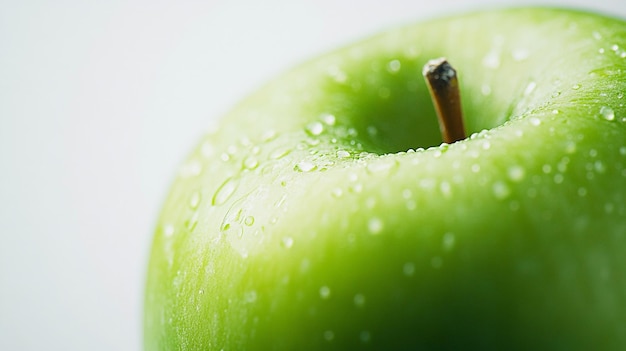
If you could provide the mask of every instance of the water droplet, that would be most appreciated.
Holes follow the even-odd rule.
[[[371,339],[371,335],[369,331],[364,331],[366,330],[362,331],[361,332],[359,335],[359,340],[360,338],[361,342],[366,343],[370,341]]]
[[[598,32],[597,31],[593,31],[592,34],[593,38],[597,40],[601,40],[602,38],[601,34]]]
[[[289,249],[293,246],[294,240],[292,237],[285,237],[281,240],[281,244],[284,248]]]
[[[481,92],[484,96],[488,96],[491,95],[492,91],[491,87],[489,85],[485,84],[484,83],[481,87]]]
[[[599,160],[598,160],[594,162],[594,169],[599,173],[604,173],[606,169],[606,168],[603,162]]]
[[[206,141],[201,145],[201,153],[203,157],[208,159],[212,158],[213,155],[215,151],[214,147],[210,142]]]
[[[202,172],[202,163],[197,160],[190,160],[190,161],[184,164],[181,169],[180,173],[179,173],[181,177],[185,178],[194,177],[200,175]]]
[[[555,109],[553,111],[552,109],[552,114],[557,115],[561,112],[559,111],[561,110]]]
[[[349,186],[348,189],[349,190],[354,193],[357,194],[363,191],[363,184],[359,183],[357,183]]]
[[[452,194],[452,189],[450,183],[449,183],[446,181],[442,181],[439,187],[442,194],[445,198],[450,198]]]
[[[246,216],[244,220],[244,224],[247,226],[252,226],[254,224],[255,220],[256,219],[252,216]]]
[[[535,90],[536,86],[536,82],[532,81],[527,85],[527,86],[524,91],[524,95],[527,96],[529,95]]]
[[[562,174],[558,173],[554,175],[553,180],[555,184],[561,184],[563,182],[564,178],[564,176]]]
[[[483,58],[482,62],[484,67],[492,69],[497,69],[500,65],[500,53],[496,50],[492,50]]]
[[[481,168],[479,164],[473,164],[471,167],[471,171],[475,173],[478,173],[479,172]]]
[[[600,114],[601,114],[603,118],[609,121],[613,121],[615,118],[615,114],[613,109],[609,107],[603,106],[600,110]]]
[[[530,55],[529,50],[519,48],[512,51],[512,58],[516,61],[523,61],[527,59]]]
[[[189,231],[193,231],[195,228],[198,222],[198,214],[196,211],[189,219],[185,221],[185,225],[186,227]]]
[[[598,53],[603,54],[605,53],[605,49],[603,48],[599,48],[598,51]]]
[[[329,330],[328,330],[323,333],[324,340],[329,341],[329,342],[333,340],[335,336],[333,331]]]
[[[372,217],[368,222],[368,229],[371,235],[377,235],[381,233],[384,227],[384,223],[380,218],[376,217]]]
[[[399,165],[395,160],[377,160],[367,164],[366,169],[370,174],[376,174],[381,175],[388,176],[393,169]]]
[[[448,232],[443,235],[442,246],[444,251],[450,251],[454,248],[456,241],[455,235],[452,232]]]
[[[617,97],[618,99],[622,99],[624,97],[624,93],[620,92],[621,93],[618,93]]]
[[[542,167],[542,169],[543,173],[547,174],[551,173],[552,169],[552,166],[548,164],[544,164]]]
[[[378,90],[378,94],[380,98],[387,99],[391,94],[391,92],[389,88],[385,87],[380,87]]]
[[[194,191],[191,195],[188,203],[190,208],[194,210],[198,208],[201,198],[200,192],[198,191]]]
[[[282,158],[289,154],[292,150],[290,147],[285,146],[281,146],[272,151],[269,156],[272,160],[273,159],[277,160]]]
[[[579,90],[581,87],[581,85],[579,84],[574,84],[572,87],[573,90]]]
[[[387,65],[387,69],[389,72],[394,74],[398,72],[401,68],[401,63],[398,59],[390,61]]]
[[[337,157],[340,158],[345,158],[350,157],[350,152],[344,150],[341,150],[337,151]]]
[[[200,295],[204,294],[204,290],[203,289],[199,289],[198,292],[199,296]]]
[[[492,189],[494,195],[498,200],[502,200],[506,198],[510,195],[511,191],[507,184],[503,182],[499,181],[498,181],[493,184]]]
[[[568,141],[565,146],[565,152],[569,154],[573,154],[576,150],[576,143],[572,141]]]
[[[274,130],[271,129],[264,132],[261,137],[262,141],[267,142],[272,140],[276,138],[277,134],[275,130]]]
[[[596,149],[590,149],[589,152],[589,156],[593,158],[597,157],[598,153]]]
[[[431,266],[436,269],[438,269],[442,267],[443,263],[443,259],[439,256],[435,256],[431,258]]]
[[[310,162],[306,161],[301,161],[295,165],[294,170],[298,171],[299,172],[309,172],[314,170],[318,167],[316,165]]]
[[[330,298],[331,294],[331,291],[329,287],[327,286],[322,286],[319,291],[320,297],[325,300]]]
[[[622,156],[626,156],[626,146],[621,146],[623,147],[620,147],[619,151]]]
[[[336,198],[338,198],[342,196],[343,194],[343,190],[340,188],[336,188],[331,191],[331,195]]]
[[[330,126],[334,126],[336,122],[336,117],[332,114],[322,114],[320,118],[326,125]]]
[[[364,295],[362,294],[356,294],[354,297],[354,302],[355,306],[359,307],[363,307],[365,304],[366,300]]]
[[[517,165],[516,165],[509,167],[507,173],[510,179],[515,182],[518,182],[524,179],[525,175],[525,169],[521,166]]]
[[[309,123],[306,127],[306,132],[311,136],[317,136],[321,134],[324,130],[324,125],[320,122],[316,121],[316,122]]]
[[[491,143],[487,140],[484,140],[481,145],[482,149],[487,150],[491,147]]]
[[[228,178],[216,191],[212,199],[212,205],[220,205],[226,202],[233,194],[237,188],[239,184],[238,179],[234,178]]]
[[[541,124],[541,120],[540,119],[535,117],[531,117],[529,120],[530,124],[534,126],[539,126]]]
[[[407,276],[413,276],[413,275],[415,272],[415,267],[414,263],[410,262],[408,262],[403,265],[403,274]]]
[[[347,74],[342,70],[338,67],[333,65],[329,67],[327,71],[328,75],[332,78],[338,83],[345,83],[347,80]]]
[[[245,158],[244,159],[242,163],[242,164],[244,168],[249,170],[253,170],[257,168],[259,164],[259,162],[257,158],[253,156],[249,156]]]
[[[249,291],[245,292],[243,298],[245,303],[253,303],[257,301],[257,292],[254,290]]]
[[[411,211],[415,210],[417,207],[416,201],[414,200],[407,200],[406,203],[406,208]]]
[[[175,232],[175,229],[173,225],[169,224],[167,225],[165,225],[163,229],[163,232],[166,238],[167,236],[168,238],[173,236]]]

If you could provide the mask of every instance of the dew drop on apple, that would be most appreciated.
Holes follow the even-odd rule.
[[[364,306],[366,301],[365,297],[364,295],[359,293],[355,295],[353,300],[355,305],[355,306],[360,308]]]
[[[411,262],[406,262],[403,266],[402,270],[404,275],[407,276],[413,276],[413,275],[415,272],[415,264]]]
[[[298,171],[299,172],[309,172],[314,171],[317,167],[316,165],[308,161],[301,161],[294,166],[294,170]]]
[[[270,153],[269,157],[276,160],[280,159],[284,157],[289,154],[292,150],[291,147],[282,146],[275,149]]]
[[[509,167],[507,171],[508,176],[512,181],[517,182],[518,182],[524,179],[525,175],[525,170],[522,166],[516,165],[512,165],[514,166]]]
[[[487,84],[483,84],[481,87],[481,92],[483,96],[487,96],[491,95],[492,91],[491,87]]]
[[[257,293],[255,290],[251,290],[246,292],[245,291],[243,298],[244,302],[248,304],[256,302],[258,297]]]
[[[581,87],[581,85],[579,84],[574,84],[572,87],[573,90],[579,90]]]
[[[336,152],[338,158],[346,158],[350,157],[350,152],[349,152],[345,150],[338,150],[337,153]]]
[[[281,246],[287,249],[288,249],[292,248],[294,243],[294,239],[291,237],[283,237],[281,241]]]
[[[564,180],[564,175],[560,173],[558,173],[554,175],[553,180],[555,184],[561,184]]]
[[[366,166],[366,170],[371,174],[375,174],[387,176],[399,165],[395,160],[378,160],[375,162],[371,162]]]
[[[513,50],[511,54],[513,59],[518,62],[524,61],[525,60],[529,58],[530,54],[528,50],[526,49],[519,48],[514,50]]]
[[[307,133],[311,136],[318,136],[323,133],[324,129],[324,127],[322,123],[318,121],[314,121],[316,122],[309,123],[306,127],[305,129]]]
[[[320,298],[325,299],[323,300],[329,299],[331,295],[331,291],[329,287],[327,286],[322,286],[319,290],[319,292]]]
[[[200,203],[201,197],[201,195],[199,191],[194,191],[190,197],[189,202],[189,207],[194,210],[197,209]]]
[[[247,226],[252,226],[254,224],[255,220],[256,219],[252,216],[246,216],[244,219],[244,224]]]
[[[526,86],[526,87],[524,91],[524,95],[526,96],[530,95],[535,89],[536,87],[536,82],[532,81]]]
[[[539,118],[535,117],[531,117],[529,120],[530,124],[534,126],[539,126],[541,124],[541,120]]]
[[[181,169],[180,174],[181,177],[185,178],[194,177],[200,175],[202,172],[202,164],[197,160],[190,160],[189,162],[185,163]]]
[[[244,169],[253,170],[257,168],[259,164],[259,163],[258,159],[254,156],[250,155],[250,156],[245,157],[242,163]]]
[[[501,181],[498,181],[494,183],[492,187],[492,191],[497,200],[501,200],[505,199],[510,195],[511,191],[507,184]]]
[[[359,335],[359,340],[360,338],[361,342],[366,343],[370,341],[371,339],[371,335],[369,331],[363,330],[365,331],[361,331]]]
[[[621,146],[623,147],[620,147],[619,151],[622,156],[626,156],[626,146]]]
[[[239,184],[238,178],[229,178],[217,189],[212,199],[212,205],[220,205],[226,202],[233,194],[236,190]]]
[[[321,114],[323,115],[319,118],[327,125],[330,126],[334,126],[336,123],[336,118],[333,114],[325,113],[326,114]]]
[[[604,173],[606,170],[606,168],[603,162],[599,160],[596,160],[594,163],[594,170],[599,173]]]
[[[451,251],[454,247],[456,243],[456,238],[453,232],[448,232],[443,235],[442,242],[442,246],[444,251]]]
[[[452,189],[450,183],[446,181],[442,181],[440,184],[439,188],[442,194],[445,198],[450,198],[452,194]]]
[[[196,211],[190,218],[185,221],[185,225],[186,227],[189,231],[193,231],[195,228],[198,222],[198,214]]]
[[[438,269],[442,267],[443,263],[443,259],[439,256],[435,256],[431,258],[431,266],[436,269]]]
[[[324,339],[329,342],[333,340],[335,336],[333,331],[329,330],[328,330],[323,333],[323,335]]]
[[[337,187],[338,188],[334,188],[331,192],[331,195],[335,198],[339,198],[343,195],[343,191],[342,189]]]
[[[390,61],[387,65],[387,69],[390,73],[394,74],[400,71],[401,67],[401,62],[398,60],[397,59]]]
[[[384,223],[380,218],[376,217],[372,217],[368,222],[368,229],[370,234],[373,235],[377,235],[381,233],[384,227]]]
[[[612,121],[615,120],[615,114],[613,109],[609,107],[605,106],[604,106],[600,109],[600,113],[602,117],[608,121]]]
[[[166,238],[167,236],[168,238],[173,236],[175,232],[174,226],[170,224],[166,225],[165,225],[163,229],[163,232]]]

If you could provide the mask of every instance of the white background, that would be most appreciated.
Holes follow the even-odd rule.
[[[270,77],[305,59],[380,30],[440,14],[500,6],[506,2],[473,0],[314,0],[142,1],[0,0],[0,350],[141,350],[141,323],[143,284],[152,228],[177,165],[215,118]],[[626,17],[626,4],[621,0],[565,0],[546,3],[597,9]],[[509,0],[507,4],[524,4],[528,2]]]

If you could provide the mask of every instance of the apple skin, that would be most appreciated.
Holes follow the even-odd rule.
[[[482,350],[626,350],[626,110],[623,97],[626,87],[626,23],[622,20],[567,9],[525,8],[482,12],[439,19],[395,29],[301,65],[251,95],[223,118],[217,132],[207,134],[183,165],[173,185],[156,226],[146,286],[144,343],[146,350]],[[442,146],[433,108],[420,73],[425,61],[445,55],[459,72],[468,139]]]

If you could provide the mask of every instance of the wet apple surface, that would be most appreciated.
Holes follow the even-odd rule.
[[[313,60],[291,70],[244,100],[222,119],[219,128],[205,137],[181,167],[157,224],[148,275],[145,311],[145,350],[191,350],[528,349],[618,349],[626,347],[626,107],[626,21],[564,9],[533,8],[480,12],[425,22],[392,30]],[[451,144],[442,144],[437,120],[421,71],[426,61],[445,55],[458,70],[468,138]]]

